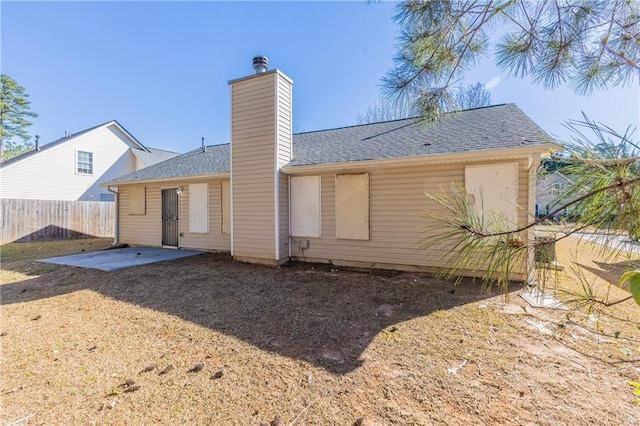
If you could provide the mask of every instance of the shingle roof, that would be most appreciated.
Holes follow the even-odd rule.
[[[437,124],[429,124],[415,118],[406,119],[294,134],[293,139],[293,160],[285,167],[290,167],[385,159],[503,149],[541,146],[554,143],[553,139],[547,134],[513,103],[446,114]],[[196,150],[116,179],[110,182],[119,183],[223,173],[229,173],[229,144],[209,147],[206,152]]]
[[[149,166],[166,160],[180,155],[179,153],[170,151],[147,147],[147,150],[133,149],[132,151],[136,157],[140,159],[145,166]]]
[[[108,183],[117,183],[142,181],[203,175],[223,173],[229,173],[230,148],[229,144],[210,146],[203,152],[201,148],[189,152],[169,159],[129,174],[113,179]]]
[[[323,131],[298,134],[294,136],[294,158],[289,166],[307,165],[434,155],[511,148],[518,148],[553,143],[552,139],[514,104],[505,104],[468,110],[447,114],[436,124],[427,123],[414,118],[383,122]]]

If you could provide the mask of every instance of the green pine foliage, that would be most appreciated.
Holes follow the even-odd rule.
[[[29,97],[24,88],[8,75],[1,74],[0,103],[0,128],[1,132],[0,147],[0,160],[5,160],[16,156],[31,149],[33,145],[29,142],[30,137],[26,129],[33,124],[27,119],[37,117],[37,114],[31,111]],[[20,141],[15,141],[16,137]]]
[[[395,67],[387,73],[383,81],[387,97],[412,99],[423,116],[434,119],[443,111],[457,110],[456,99],[457,84],[468,70],[493,51],[496,64],[511,75],[521,78],[528,77],[549,90],[568,83],[578,94],[588,94],[596,90],[628,85],[636,81],[640,65],[640,9],[637,1],[621,0],[566,0],[548,1],[512,0],[502,1],[480,0],[460,0],[440,1],[408,0],[398,4],[395,19],[401,29],[400,46],[394,59]],[[502,34],[497,42],[493,43],[489,35],[495,32]]]

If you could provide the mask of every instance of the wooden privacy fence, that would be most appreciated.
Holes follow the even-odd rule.
[[[17,242],[41,241],[101,237],[113,237],[114,233],[115,203],[111,202],[16,199],[0,199],[0,243]]]

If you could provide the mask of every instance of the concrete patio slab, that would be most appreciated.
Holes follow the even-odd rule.
[[[202,251],[145,247],[129,247],[127,248],[106,250],[88,253],[42,259],[38,261],[49,263],[71,266],[90,268],[106,271],[112,271],[124,268],[146,264],[159,262],[193,256],[206,253]]]
[[[591,241],[602,245],[606,245],[613,249],[626,251],[633,254],[634,253],[640,254],[640,242],[630,240],[627,236],[623,236],[606,234],[584,233],[574,233],[573,236]]]
[[[557,299],[553,296],[549,294],[537,287],[534,287],[530,289],[525,289],[521,292],[520,296],[532,306],[535,307],[563,310],[568,310],[568,308],[564,305]]]

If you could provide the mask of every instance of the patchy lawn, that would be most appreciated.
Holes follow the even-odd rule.
[[[80,240],[68,242],[14,244],[2,247],[1,328],[2,361],[0,391],[2,424],[102,424],[373,425],[404,424],[595,425],[640,424],[640,411],[628,382],[639,379],[638,309],[631,300],[608,308],[609,315],[598,318],[575,314],[562,328],[556,325],[563,312],[531,308],[518,295],[517,286],[506,301],[504,296],[480,290],[480,285],[468,281],[456,286],[425,274],[353,270],[301,263],[274,268],[232,262],[227,255],[212,254],[109,272],[45,264],[34,259],[106,248],[108,240]],[[580,286],[580,273],[602,292],[607,281],[614,282],[633,259],[605,259],[585,244],[572,261],[573,240],[559,243],[560,259],[568,268],[559,274],[562,289]]]

